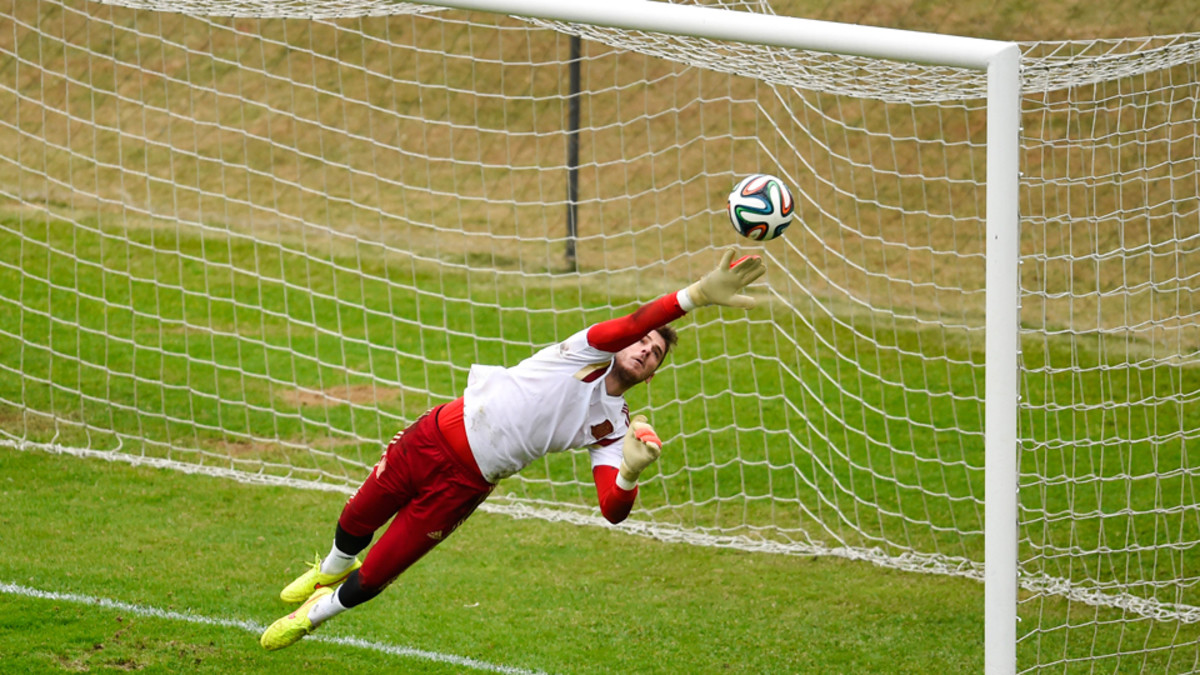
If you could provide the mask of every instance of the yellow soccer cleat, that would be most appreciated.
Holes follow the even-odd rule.
[[[299,607],[289,614],[279,619],[266,629],[260,639],[261,646],[268,650],[277,650],[290,646],[313,631],[315,627],[308,617],[311,610],[318,601],[334,592],[332,588],[327,586],[319,588]]]
[[[309,563],[309,569],[284,588],[280,593],[280,597],[283,601],[293,603],[303,602],[308,598],[318,589],[327,587],[333,588],[340,584],[355,570],[361,567],[362,563],[356,559],[350,568],[339,574],[324,574],[320,572],[321,559],[319,554],[314,563]]]

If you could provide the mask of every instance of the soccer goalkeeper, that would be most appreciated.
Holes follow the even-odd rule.
[[[613,524],[626,519],[636,498],[638,476],[659,457],[662,442],[640,414],[631,420],[623,394],[637,384],[648,381],[678,338],[668,324],[692,309],[710,304],[750,309],[755,301],[741,292],[766,272],[759,256],[746,256],[736,261],[728,249],[715,269],[688,287],[650,302],[627,316],[601,322],[539,352],[511,368],[473,365],[463,397],[430,410],[391,440],[376,466],[340,512],[331,552],[281,591],[282,600],[302,603],[296,610],[274,622],[261,636],[261,645],[270,651],[290,646],[329,618],[374,598],[394,579],[455,530],[489,496],[498,481],[517,472],[548,453],[588,447],[602,515]],[[361,563],[356,556],[371,543],[375,532],[394,516],[393,521]]]

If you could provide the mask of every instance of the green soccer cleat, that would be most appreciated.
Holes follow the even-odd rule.
[[[262,635],[260,639],[261,646],[268,650],[276,650],[288,647],[312,632],[315,628],[308,616],[312,608],[318,601],[334,592],[332,588],[326,586],[317,589],[302,605],[289,614],[271,624]]]
[[[355,570],[361,567],[362,563],[356,559],[350,568],[339,574],[324,574],[320,572],[321,557],[318,555],[314,563],[309,563],[310,569],[301,575],[283,589],[280,593],[280,597],[284,602],[295,603],[302,602],[309,597],[318,589],[327,587],[334,588],[340,584]]]

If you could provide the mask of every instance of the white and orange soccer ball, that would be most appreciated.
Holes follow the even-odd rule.
[[[792,221],[795,209],[794,200],[787,186],[781,179],[769,174],[753,174],[740,181],[729,194],[727,209],[731,224],[740,235],[758,241],[770,240],[780,236]]]

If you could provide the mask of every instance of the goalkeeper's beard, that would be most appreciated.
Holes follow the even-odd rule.
[[[643,374],[632,369],[627,365],[632,359],[631,357],[621,358],[619,354],[614,360],[614,364],[609,374],[609,378],[613,379],[615,385],[620,389],[621,393],[637,385],[650,379],[653,375],[653,371]]]

